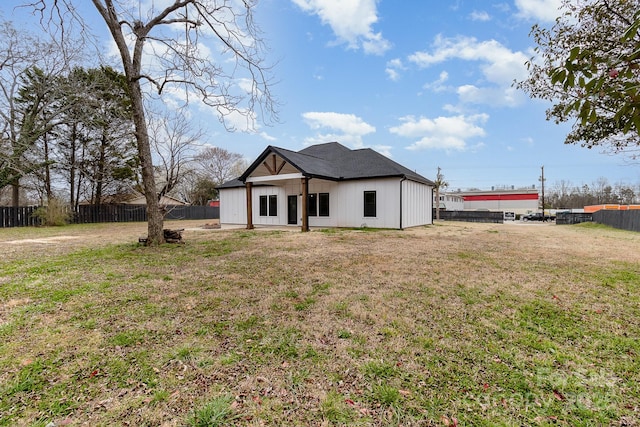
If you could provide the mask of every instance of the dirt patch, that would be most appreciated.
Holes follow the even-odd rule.
[[[0,245],[3,249],[3,256],[5,260],[18,259],[25,256],[31,256],[41,253],[68,253],[82,248],[99,247],[114,244],[138,244],[139,238],[147,236],[147,224],[142,222],[134,223],[113,223],[72,225],[60,227],[35,227],[8,229],[3,231],[0,235]],[[188,239],[200,233],[206,234],[218,231],[219,220],[203,220],[166,221],[163,228],[176,229],[184,229],[183,238]]]
[[[82,238],[79,236],[56,236],[54,237],[43,238],[33,239],[25,239],[11,240],[3,242],[4,244],[15,245],[38,244],[54,244],[70,240]]]

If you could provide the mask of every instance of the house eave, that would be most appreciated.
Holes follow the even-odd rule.
[[[298,179],[306,177],[301,173],[291,173],[293,174],[269,175],[265,176],[249,177],[244,181],[245,183],[249,182],[254,183],[261,183],[275,181],[281,181],[293,179]]]

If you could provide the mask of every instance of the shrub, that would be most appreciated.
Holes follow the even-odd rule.
[[[38,218],[41,224],[47,226],[60,226],[68,224],[71,218],[71,214],[66,205],[59,199],[51,198],[47,206],[42,206],[35,210],[33,214],[34,217]]]

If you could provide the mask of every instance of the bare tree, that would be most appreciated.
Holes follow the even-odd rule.
[[[158,193],[160,197],[170,194],[192,170],[191,165],[197,148],[205,133],[200,129],[194,129],[183,113],[178,112],[173,114],[162,115],[152,118],[149,123],[150,138],[159,163],[156,165]]]
[[[107,26],[111,36],[117,47],[131,96],[137,146],[148,213],[148,245],[163,243],[163,216],[159,207],[144,100],[143,82],[150,83],[159,95],[182,87],[187,102],[192,97],[198,97],[204,104],[216,109],[222,121],[229,115],[245,117],[249,127],[252,123],[259,108],[262,118],[275,117],[275,105],[271,94],[268,67],[264,65],[264,44],[252,16],[257,0],[176,0],[165,6],[156,7],[154,2],[145,7],[132,8],[127,3],[114,0],[92,0],[93,5]],[[83,22],[74,6],[81,0],[33,0],[30,5],[41,12],[44,21],[64,35],[65,19],[73,19],[77,22]],[[229,68],[227,61],[230,57],[234,61]]]
[[[209,146],[200,152],[195,158],[196,162],[200,165],[199,171],[201,176],[211,179],[217,186],[229,180],[240,176],[247,166],[241,154],[231,152],[223,148]]]
[[[637,202],[637,195],[636,190],[633,185],[620,182],[612,186],[606,177],[600,177],[590,185],[584,184],[580,186],[575,186],[568,181],[562,180],[552,185],[548,199],[550,207],[555,209],[574,208],[582,208],[585,206],[597,204],[633,204]]]

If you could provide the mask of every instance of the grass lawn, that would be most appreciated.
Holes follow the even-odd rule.
[[[175,426],[260,425],[537,426],[640,426],[640,234],[590,225],[440,223],[405,231],[317,230],[308,233],[268,230],[185,230],[185,244],[148,248],[136,244],[145,225],[111,224],[43,229],[0,230],[0,242],[6,254],[0,259],[0,426]]]

